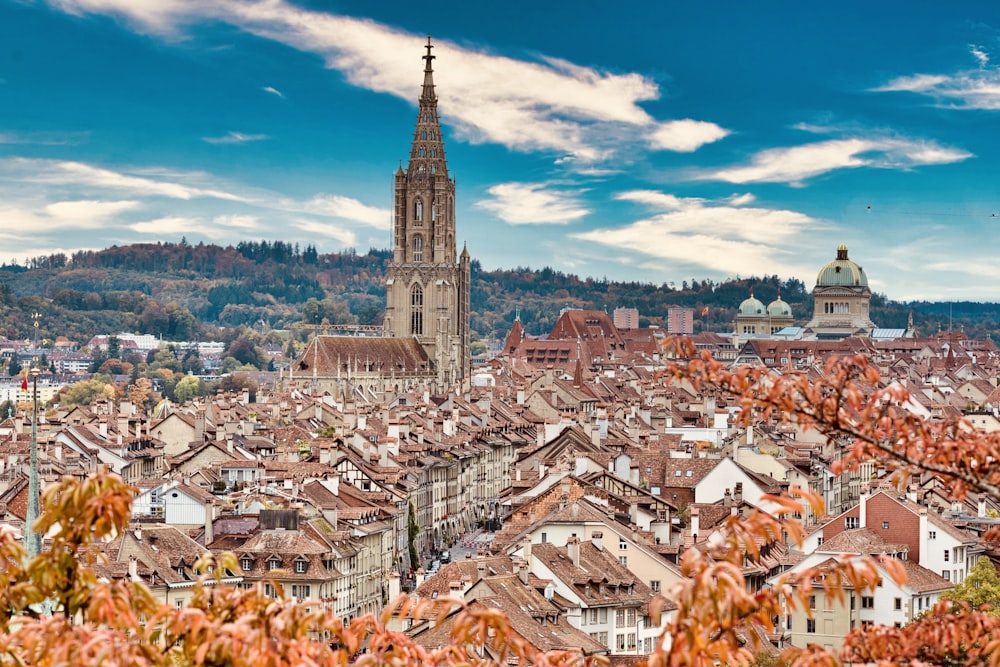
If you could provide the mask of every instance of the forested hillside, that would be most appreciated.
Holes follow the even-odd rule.
[[[302,248],[279,241],[245,242],[225,247],[184,243],[142,244],[36,258],[25,264],[0,265],[0,336],[23,339],[34,335],[34,315],[38,315],[40,337],[52,339],[61,334],[80,342],[99,332],[130,331],[158,335],[173,340],[221,337],[219,328],[295,329],[297,325],[380,324],[384,302],[385,269],[392,254],[386,250],[319,254],[313,246]],[[520,268],[485,271],[473,261],[471,327],[476,338],[504,337],[518,313],[528,333],[545,333],[565,307],[612,310],[618,307],[638,308],[642,323],[664,326],[667,309],[673,305],[696,309],[696,330],[730,331],[738,304],[752,292],[766,304],[779,295],[790,304],[797,320],[806,321],[812,312],[811,287],[798,279],[780,280],[774,275],[719,282],[694,279],[676,285],[583,278],[549,269]],[[871,318],[882,327],[904,327],[911,312],[919,331],[927,334],[952,325],[974,335],[1000,334],[1000,308],[997,304],[917,302],[903,305],[875,294]]]

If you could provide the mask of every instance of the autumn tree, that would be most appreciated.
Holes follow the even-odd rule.
[[[474,664],[483,667],[531,663],[545,667],[595,667],[608,661],[571,650],[537,653],[514,631],[499,610],[470,607],[455,599],[413,600],[403,595],[379,614],[344,620],[315,601],[291,601],[280,595],[274,600],[260,583],[251,589],[229,588],[220,580],[240,570],[234,555],[204,556],[194,568],[202,573],[188,606],[180,608],[156,600],[142,582],[98,577],[94,568],[101,557],[100,544],[128,527],[132,490],[115,475],[103,472],[81,481],[68,476],[45,491],[42,514],[34,528],[48,537],[50,547],[30,560],[13,530],[0,533],[0,664],[42,667],[130,667],[291,666],[337,667],[416,666],[455,667]],[[404,634],[387,629],[393,618],[420,621],[447,618],[451,621],[450,642],[439,649],[426,649]]]
[[[888,470],[888,481],[904,487],[913,473],[934,473],[958,500],[973,491],[1000,499],[1000,432],[983,433],[972,428],[964,419],[924,419],[907,408],[912,401],[905,386],[882,381],[876,368],[863,356],[832,358],[818,374],[815,370],[777,372],[764,367],[729,367],[696,350],[690,341],[677,341],[668,352],[673,359],[663,374],[669,380],[688,384],[697,392],[718,391],[731,397],[739,409],[736,421],[746,428],[762,422],[789,423],[824,434],[833,442],[847,440],[840,459],[831,464],[834,474],[856,469],[863,462],[875,459]],[[751,593],[741,572],[744,564],[758,561],[761,545],[783,540],[802,546],[804,531],[798,516],[804,507],[792,496],[766,496],[764,500],[779,508],[769,513],[754,511],[728,519],[718,542],[704,552],[688,548],[680,564],[687,579],[673,593],[680,608],[670,629],[671,651],[650,657],[650,667],[751,663],[753,647],[739,642],[740,629],[752,624],[773,632],[784,608],[809,610],[808,597],[817,587],[842,605],[849,590],[874,589],[878,581],[877,565],[901,584],[906,578],[900,562],[890,557],[833,559],[793,575],[791,570],[774,578],[772,587]],[[793,665],[838,665],[843,661],[893,664],[1000,665],[1000,619],[964,603],[950,605],[946,601],[904,628],[874,626],[852,629],[839,655],[814,645],[787,649],[782,659]],[[822,502],[807,491],[798,491],[801,500],[812,504],[815,515],[823,515]],[[995,540],[995,530],[985,536]]]

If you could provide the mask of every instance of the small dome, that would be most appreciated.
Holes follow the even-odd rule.
[[[792,312],[788,303],[783,301],[779,296],[776,300],[770,303],[767,307],[767,312],[770,317],[792,317]]]
[[[837,259],[826,264],[819,272],[816,283],[817,287],[837,286],[856,287],[868,287],[867,277],[862,268],[848,258],[848,247],[842,243],[837,250]]]
[[[739,307],[738,312],[739,315],[762,315],[766,312],[764,304],[759,300],[754,297],[752,291],[751,292],[750,297],[742,302]]]

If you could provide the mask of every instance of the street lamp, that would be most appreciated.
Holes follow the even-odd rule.
[[[37,310],[30,315],[34,320],[33,324],[34,330],[34,349],[37,350],[38,348],[38,342],[39,320],[42,316]]]

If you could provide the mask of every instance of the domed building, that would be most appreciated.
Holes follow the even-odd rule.
[[[751,289],[749,298],[745,299],[740,305],[737,312],[735,324],[735,332],[739,337],[769,336],[786,327],[793,325],[793,318],[790,305],[780,299],[780,289],[777,299],[765,307],[763,303],[754,296]]]
[[[866,274],[861,266],[849,259],[847,246],[842,244],[838,247],[836,259],[828,263],[819,271],[816,284],[813,290],[814,312],[812,319],[805,327],[803,333],[821,340],[834,340],[856,335],[869,337],[877,326],[870,320],[870,308],[871,292]]]

